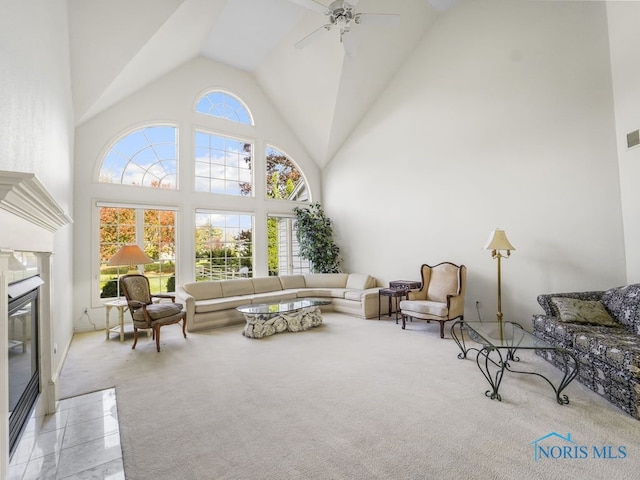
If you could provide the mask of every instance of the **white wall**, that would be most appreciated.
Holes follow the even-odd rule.
[[[67,13],[67,0],[30,0],[19,2],[2,2],[0,9],[0,150],[0,170],[35,173],[60,206],[73,217],[72,190],[72,153],[74,134],[71,98]],[[72,302],[72,225],[66,225],[55,234],[53,264],[55,305],[54,310],[54,341],[58,347],[54,360],[58,369],[66,346],[70,343],[72,334],[71,306]],[[12,227],[3,224],[0,230],[0,247],[4,247],[2,231]]]
[[[76,253],[75,278],[80,279],[75,286],[74,318],[77,331],[103,327],[105,315],[98,298],[98,247],[96,240],[98,231],[96,201],[127,202],[146,205],[174,206],[179,208],[178,232],[179,240],[177,283],[194,281],[194,210],[198,208],[255,213],[254,238],[254,271],[257,276],[268,275],[267,260],[266,222],[267,213],[291,213],[292,202],[265,200],[264,151],[267,143],[289,155],[304,173],[314,201],[321,200],[320,173],[317,166],[284,122],[251,75],[200,57],[185,64],[104,112],[79,126],[76,131],[75,208],[76,224],[84,226],[75,230]],[[195,128],[211,129],[222,133],[239,134],[230,130],[230,121],[193,113],[193,107],[202,94],[213,88],[220,88],[232,92],[246,102],[254,116],[255,127],[239,125],[243,138],[255,141],[254,159],[255,193],[254,197],[238,197],[195,193],[193,177],[193,133]],[[159,121],[176,122],[179,126],[179,190],[174,191],[97,183],[100,160],[112,142],[126,132],[147,123]],[[89,307],[92,325],[82,313],[85,307]]]
[[[419,264],[451,261],[469,266],[466,317],[476,319],[475,300],[480,300],[483,319],[496,318],[496,262],[483,247],[492,229],[502,227],[517,250],[503,264],[503,311],[507,320],[518,320],[528,327],[532,313],[541,311],[535,299],[540,293],[607,288],[625,283],[625,261],[605,5],[599,2],[482,1],[461,3],[437,22],[323,174],[324,207],[335,223],[337,236],[345,259],[345,270],[371,273],[384,283],[396,279],[419,279]]]
[[[72,149],[74,134],[71,99],[67,11],[67,0],[28,0],[20,2],[3,1],[0,5],[0,170],[35,173],[60,207],[72,216]],[[50,413],[54,400],[56,380],[73,333],[71,315],[72,293],[72,225],[65,225],[53,235],[46,231],[46,242],[29,238],[17,240],[14,232],[24,229],[24,222],[3,211],[0,227],[0,249],[25,250],[31,248],[44,248],[55,251],[50,263],[48,254],[43,255],[47,260],[41,271],[44,279],[52,278],[48,289],[41,292],[41,375],[46,381],[41,387],[43,401],[36,407],[38,411]],[[5,396],[0,402],[0,436],[0,478],[6,478],[8,461],[8,421],[7,400]],[[2,395],[7,395],[7,357],[4,349],[5,360],[1,360]],[[57,349],[53,355],[50,349],[50,338]],[[6,295],[3,275],[1,292]],[[28,231],[45,231],[37,228],[33,228]],[[52,289],[52,302],[48,294]]]
[[[640,53],[640,2],[608,2],[607,10],[610,33],[611,65],[615,106],[616,130],[616,140],[618,147],[620,179],[626,253],[627,283],[640,283],[640,252],[637,247],[640,243],[640,190],[636,184],[640,176],[640,146],[627,148],[626,134],[640,128],[640,64],[638,60]]]

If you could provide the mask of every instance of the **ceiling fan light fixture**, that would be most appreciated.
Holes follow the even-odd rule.
[[[399,15],[395,14],[354,13],[354,5],[342,0],[336,0],[331,3],[329,7],[325,7],[316,0],[290,0],[315,11],[324,9],[324,13],[329,17],[329,23],[323,27],[316,30],[295,44],[295,48],[302,48],[307,45],[319,35],[316,34],[324,30],[330,30],[332,26],[338,27],[340,31],[340,41],[345,46],[345,50],[352,59],[355,55],[355,41],[352,39],[345,41],[344,35],[350,33],[352,23],[374,26],[395,26],[399,24]],[[354,0],[356,4],[358,0]]]

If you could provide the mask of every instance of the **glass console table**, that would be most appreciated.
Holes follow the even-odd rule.
[[[489,383],[491,388],[484,393],[492,399],[501,400],[499,389],[505,371],[524,374],[535,375],[544,379],[554,390],[557,402],[562,405],[569,403],[568,396],[561,393],[578,374],[579,366],[576,357],[569,351],[560,347],[556,347],[524,330],[521,325],[513,322],[486,322],[457,320],[451,327],[451,336],[461,349],[458,358],[462,359],[466,358],[469,351],[477,351],[476,362],[479,368]],[[517,354],[519,350],[553,350],[563,362],[564,376],[557,386],[542,373],[534,371],[517,370],[514,366],[519,365],[520,359]],[[470,339],[480,346],[468,346],[465,340],[465,334]]]

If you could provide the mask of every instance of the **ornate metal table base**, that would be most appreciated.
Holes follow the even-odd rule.
[[[499,390],[505,371],[523,374],[534,375],[542,378],[551,386],[554,391],[558,404],[564,405],[569,403],[569,397],[562,392],[578,374],[579,366],[576,358],[571,352],[551,345],[525,331],[520,325],[512,322],[504,322],[500,325],[496,322],[481,323],[458,320],[451,327],[451,335],[461,350],[457,357],[464,360],[470,350],[476,351],[476,364],[488,382],[491,388],[484,393],[487,397],[501,401]],[[521,360],[516,354],[519,349],[544,350],[554,350],[563,359],[564,375],[556,388],[555,384],[541,373],[516,369],[512,366]],[[481,344],[480,347],[466,346],[464,332],[467,332],[471,339]],[[493,335],[492,328],[501,330],[499,337]]]
[[[260,338],[282,332],[286,331],[295,332],[303,331],[322,324],[322,318],[320,308],[316,306],[313,306],[290,312],[277,314],[253,313],[243,313],[247,322],[242,333],[247,337],[252,338]]]

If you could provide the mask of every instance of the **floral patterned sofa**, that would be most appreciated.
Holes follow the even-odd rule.
[[[533,334],[555,346],[562,347],[574,353],[579,363],[579,381],[634,417],[640,420],[640,284],[633,284],[602,291],[544,294],[536,298],[546,313],[533,315]],[[558,367],[562,365],[561,359],[555,357],[551,351],[538,351],[539,354]]]

